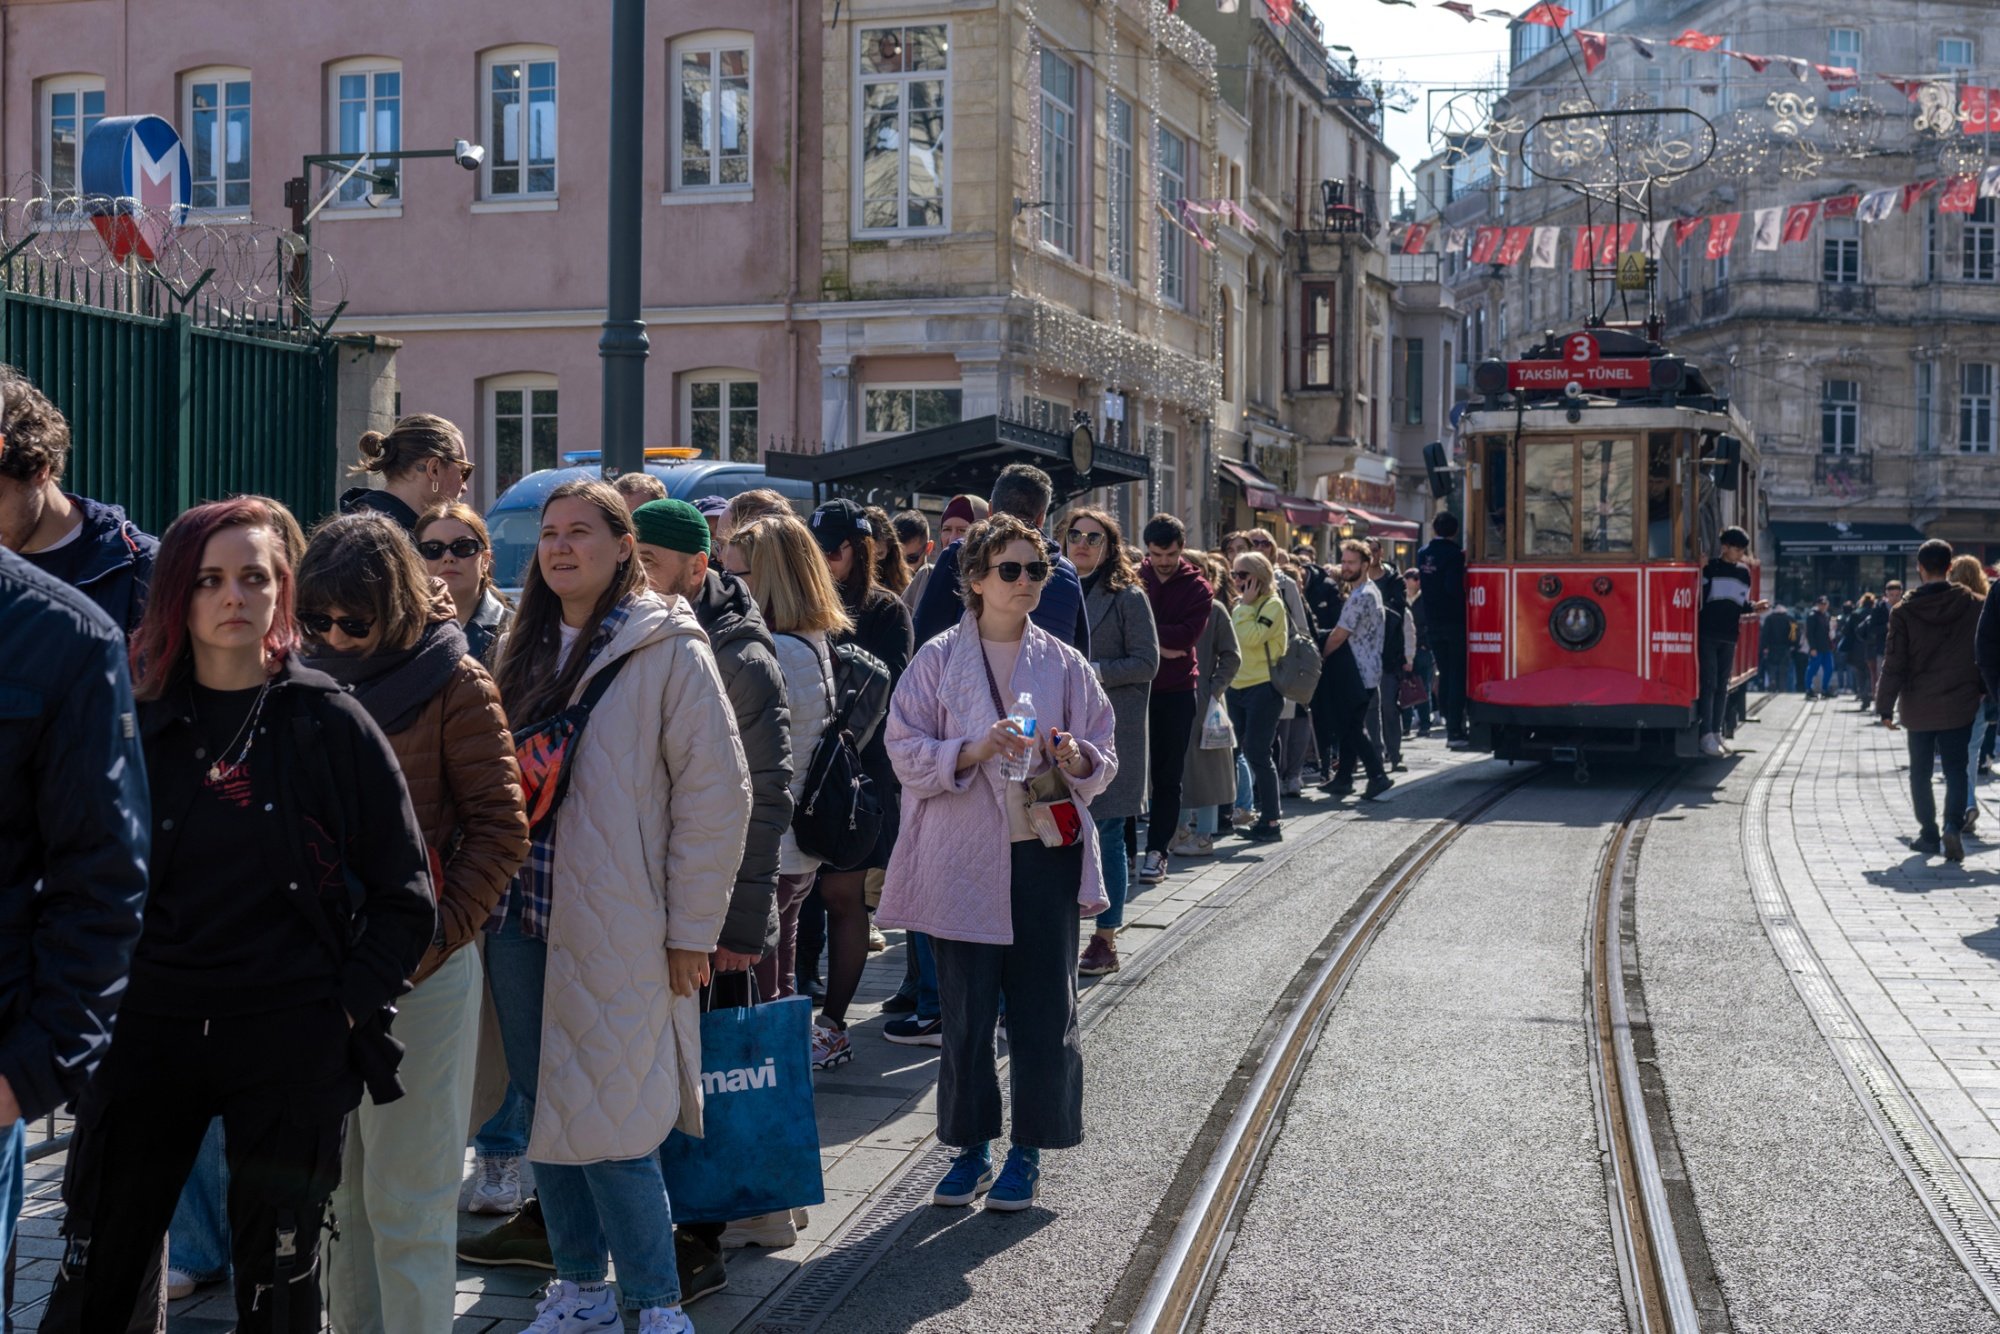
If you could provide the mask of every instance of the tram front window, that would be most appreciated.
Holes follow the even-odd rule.
[[[1676,540],[1673,498],[1675,485],[1676,438],[1672,433],[1656,432],[1649,436],[1646,473],[1647,503],[1646,507],[1647,557],[1654,560],[1684,559]]]
[[[1576,478],[1574,442],[1564,441],[1524,443],[1521,449],[1522,551],[1523,556],[1568,556],[1574,554]]]
[[[1634,545],[1635,471],[1635,446],[1632,440],[1581,441],[1579,452],[1581,515],[1581,554],[1632,553]]]
[[[1483,457],[1483,475],[1479,478],[1483,521],[1481,528],[1482,541],[1477,553],[1478,558],[1501,562],[1508,558],[1507,527],[1509,496],[1509,480],[1507,464],[1508,440],[1502,436],[1488,436],[1484,442]]]

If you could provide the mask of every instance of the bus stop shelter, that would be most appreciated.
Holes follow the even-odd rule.
[[[949,496],[963,493],[986,497],[1002,469],[1015,463],[1033,464],[1051,477],[1056,505],[1087,491],[1146,481],[1151,467],[1143,455],[1095,444],[1082,456],[1072,436],[998,416],[988,416],[813,455],[767,451],[763,465],[770,476],[811,482],[817,502],[838,494],[895,509],[913,506],[917,495]]]

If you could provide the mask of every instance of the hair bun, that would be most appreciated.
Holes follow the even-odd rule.
[[[362,434],[358,442],[358,449],[361,457],[371,462],[378,461],[384,456],[387,437],[381,431],[369,430]]]

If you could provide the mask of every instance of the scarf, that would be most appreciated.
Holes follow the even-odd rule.
[[[406,650],[358,656],[332,655],[308,659],[307,665],[326,674],[352,694],[387,735],[410,728],[427,703],[442,689],[468,650],[465,634],[454,618],[430,621],[416,645]]]

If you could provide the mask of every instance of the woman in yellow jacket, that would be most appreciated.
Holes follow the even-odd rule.
[[[1264,555],[1248,550],[1235,557],[1231,576],[1237,598],[1232,617],[1241,652],[1241,664],[1227,693],[1228,706],[1239,746],[1251,767],[1259,819],[1242,833],[1252,841],[1273,842],[1281,839],[1279,783],[1273,750],[1277,725],[1285,701],[1271,681],[1271,664],[1283,654],[1290,639],[1284,601],[1276,594],[1273,567]]]

